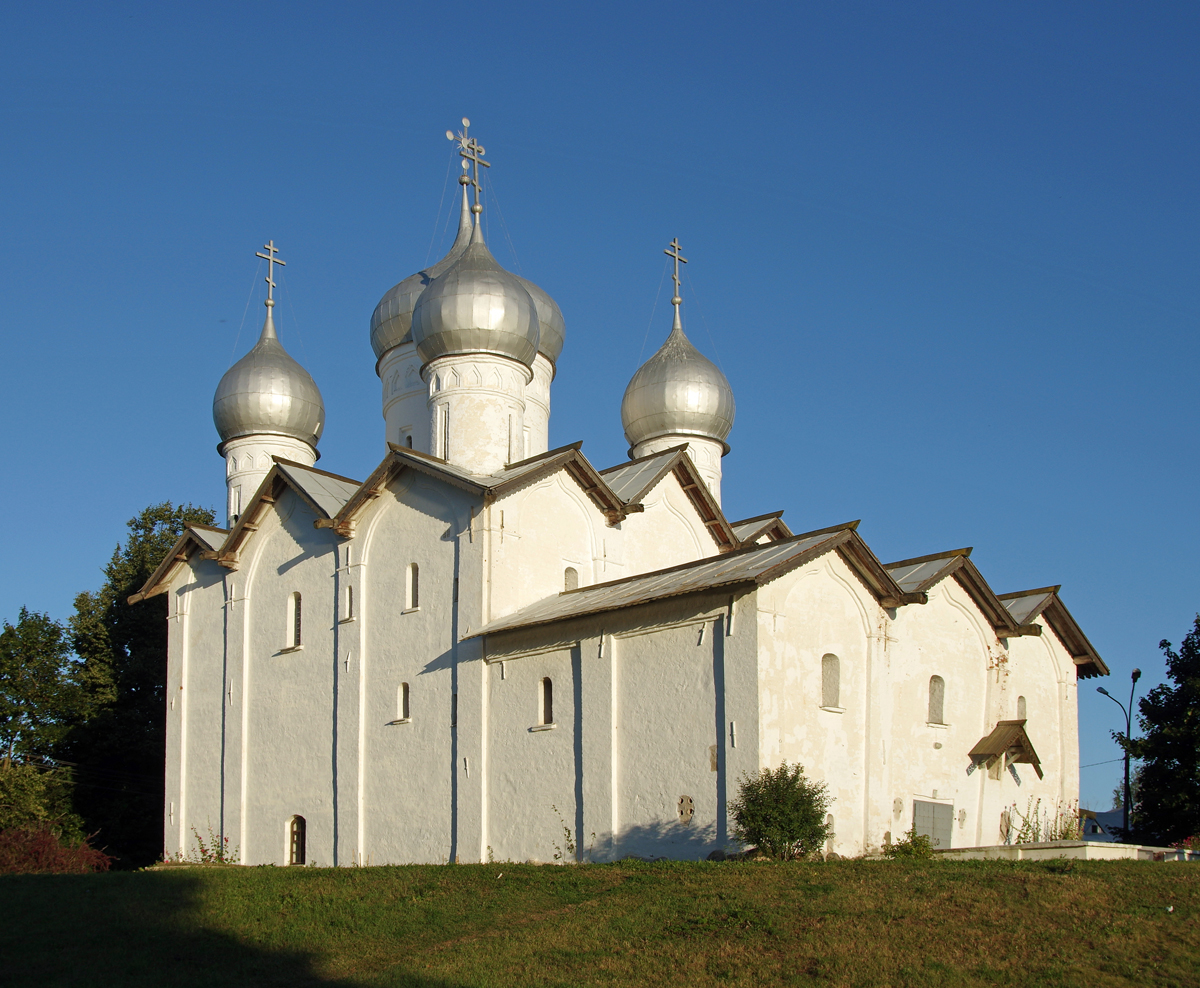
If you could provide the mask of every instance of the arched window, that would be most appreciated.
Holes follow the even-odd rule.
[[[930,678],[929,684],[928,711],[927,721],[932,724],[944,724],[944,705],[945,685],[943,677],[935,675]]]
[[[286,648],[294,649],[300,647],[302,643],[302,597],[298,591],[291,594],[288,599],[287,615]]]
[[[1023,696],[1018,696],[1017,701],[1017,719],[1023,720],[1027,719],[1027,709],[1026,698]]]
[[[545,725],[553,724],[553,688],[551,679],[547,677],[541,680],[540,687],[540,699],[539,723]]]
[[[579,585],[579,580],[578,571],[573,567],[567,567],[564,571],[564,587],[565,591],[569,591],[577,589]]]
[[[836,655],[827,654],[822,657],[822,693],[821,706],[835,708],[840,707],[840,660]]]
[[[410,691],[409,684],[406,682],[400,684],[398,689],[397,704],[397,719],[404,721],[410,720]]]
[[[301,816],[297,815],[292,817],[289,826],[289,865],[306,865],[306,820]]]
[[[413,447],[413,438],[411,434],[406,434],[405,439],[405,444],[407,448],[412,449]]]
[[[409,566],[406,573],[406,609],[416,609],[419,605],[419,568],[417,563],[413,562]]]

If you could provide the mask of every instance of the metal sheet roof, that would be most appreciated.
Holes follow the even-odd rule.
[[[723,555],[612,582],[561,593],[537,602],[510,615],[498,619],[481,628],[470,637],[543,624],[636,605],[683,594],[746,583],[766,583],[815,556],[834,548],[850,536],[850,530],[843,529],[745,549]]]
[[[278,463],[279,468],[295,486],[301,490],[330,517],[334,517],[361,486],[361,482],[339,477],[289,461]]]
[[[199,544],[207,550],[214,550],[224,542],[228,534],[228,530],[215,527],[195,524],[188,524],[187,528]]]
[[[600,471],[601,476],[610,487],[625,503],[629,503],[645,493],[668,467],[668,461],[677,455],[679,448],[666,450]]]
[[[1050,601],[1054,594],[1054,590],[1043,589],[1030,592],[1024,595],[1010,597],[1005,595],[1000,598],[1009,612],[1019,625],[1026,625],[1036,618]]]

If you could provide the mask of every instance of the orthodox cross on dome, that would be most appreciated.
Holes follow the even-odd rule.
[[[467,117],[462,118],[463,130],[456,135],[450,130],[446,130],[446,136],[449,140],[458,142],[460,155],[464,160],[464,168],[469,160],[473,166],[473,171],[471,182],[474,188],[474,204],[471,211],[477,214],[482,212],[480,200],[479,166],[490,168],[490,162],[484,161],[485,150],[469,133],[470,122]]]
[[[265,280],[268,285],[268,298],[264,304],[269,308],[274,306],[273,291],[275,284],[273,280],[273,268],[276,263],[284,267],[287,263],[275,256],[278,252],[271,239],[263,248],[269,253],[256,252],[257,257],[268,260],[268,275]]]
[[[679,263],[687,263],[687,259],[680,254],[681,247],[675,237],[664,253],[673,258],[674,264],[673,279],[675,288],[671,303],[675,308],[675,322],[679,325],[679,307],[682,301],[680,294],[680,288],[681,282],[679,274]]]

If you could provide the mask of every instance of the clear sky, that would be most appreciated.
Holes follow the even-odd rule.
[[[627,380],[670,329],[664,246],[677,235],[686,253],[685,329],[728,375],[739,403],[723,487],[730,518],[782,508],[795,532],[861,517],[860,532],[884,562],[966,545],[997,593],[1061,583],[1063,599],[1114,672],[1106,686],[1124,697],[1135,664],[1146,688],[1164,679],[1158,640],[1182,638],[1200,607],[1197,493],[1198,137],[1200,8],[1187,3],[917,3],[661,4],[111,3],[5,4],[0,42],[0,295],[5,538],[0,617],[13,621],[21,604],[65,618],[76,592],[94,586],[130,515],[161,499],[223,507],[224,483],[210,408],[216,382],[257,336],[265,288],[254,252],[272,237],[288,262],[276,311],[282,342],[316,377],[328,409],[320,466],[361,479],[383,456],[382,416],[367,324],[380,295],[448,247],[453,148],[443,135],[466,114],[490,158],[486,229],[497,260],[548,289],[566,314],[567,340],[554,388],[551,446],[579,440],[600,467],[625,458],[618,406]],[[1121,714],[1087,682],[1079,690],[1083,766],[1120,757],[1108,736]],[[1083,768],[1083,802],[1106,808],[1120,764]]]

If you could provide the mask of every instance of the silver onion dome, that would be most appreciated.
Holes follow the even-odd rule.
[[[315,448],[322,434],[325,410],[319,389],[307,371],[284,350],[277,337],[272,316],[272,309],[268,307],[262,332],[256,345],[224,374],[215,394],[213,404],[213,418],[222,443],[244,436],[268,434],[288,436],[307,443]]]
[[[457,261],[431,282],[418,299],[412,315],[412,336],[422,361],[426,363],[446,354],[491,353],[509,357],[531,367],[539,348],[540,327],[536,303],[518,278],[502,268],[487,249],[476,225],[474,238]]]
[[[565,324],[561,310],[552,297],[537,285],[518,275],[513,275],[517,280],[529,293],[533,300],[538,315],[540,335],[539,352],[549,360],[552,364],[556,364],[564,346]]]
[[[621,406],[621,418],[626,437],[631,446],[664,435],[694,435],[714,439],[724,443],[732,428],[735,414],[735,404],[732,390],[724,374],[695,348],[684,334],[677,316],[671,332],[661,348],[636,372],[626,389]]]
[[[456,238],[449,252],[435,264],[406,278],[389,290],[381,299],[371,317],[370,330],[371,344],[377,359],[394,347],[411,341],[412,314],[418,297],[433,280],[448,269],[462,254],[470,242],[473,229],[466,185],[463,181],[460,221]]]

